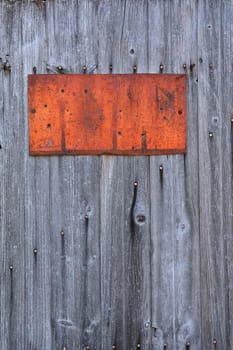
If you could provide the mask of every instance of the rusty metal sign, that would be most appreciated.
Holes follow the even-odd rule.
[[[66,155],[73,154],[77,155],[90,154],[145,155],[184,153],[186,148],[186,75],[164,74],[141,74],[55,75],[30,75],[28,79],[28,92],[30,155]]]

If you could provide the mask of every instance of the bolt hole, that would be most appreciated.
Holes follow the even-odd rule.
[[[47,104],[45,104],[44,107],[47,108]]]
[[[2,145],[0,143],[0,149],[2,149]]]
[[[49,122],[47,125],[47,128],[51,128],[51,124]]]
[[[64,89],[61,89],[61,93],[64,93]]]
[[[122,134],[121,131],[118,131],[118,135],[121,135]]]
[[[31,112],[31,113],[35,114],[36,113],[36,109],[32,109]]]
[[[182,114],[182,110],[179,110],[178,113],[180,116]]]
[[[162,106],[161,108],[160,106],[160,112],[164,111],[163,110]]]
[[[138,223],[144,223],[146,219],[144,215],[137,215],[136,219]]]
[[[130,52],[131,56],[132,55],[135,53],[134,49],[131,49]]]
[[[87,94],[88,92],[87,88],[86,90],[85,88],[84,93]]]

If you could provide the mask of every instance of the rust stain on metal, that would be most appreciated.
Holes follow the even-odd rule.
[[[28,82],[28,94],[30,151],[30,155],[67,155],[71,154],[78,155],[85,154],[148,155],[184,153],[186,149],[186,75],[164,74],[106,74],[88,75],[84,74],[74,75],[49,75],[29,75]]]

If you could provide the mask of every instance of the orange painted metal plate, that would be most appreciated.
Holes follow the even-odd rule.
[[[185,153],[186,147],[186,76],[171,74],[140,74],[54,75],[30,75],[28,79],[28,91],[30,155],[106,154],[129,155],[147,155]]]

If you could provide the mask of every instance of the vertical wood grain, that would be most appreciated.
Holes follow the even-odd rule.
[[[22,63],[22,79],[21,83],[23,91],[23,101],[24,115],[21,116],[25,121],[24,137],[25,147],[24,155],[26,167],[25,172],[25,224],[26,228],[25,233],[25,251],[26,271],[21,271],[18,276],[19,280],[25,272],[25,297],[24,301],[26,310],[24,322],[29,331],[24,333],[25,342],[24,347],[29,348],[52,347],[51,336],[51,279],[52,275],[51,266],[51,236],[50,226],[51,214],[49,205],[50,193],[50,174],[49,159],[43,158],[34,159],[28,157],[28,134],[27,111],[27,75],[33,72],[33,67],[36,67],[37,72],[45,72],[44,62],[47,51],[47,47],[45,43],[46,32],[44,11],[40,11],[37,7],[28,2],[21,3],[22,11],[22,15],[20,19],[22,31],[22,46],[23,50]],[[19,348],[22,348],[23,344],[19,344]],[[17,13],[14,20],[17,21]],[[37,254],[33,253],[36,248]],[[17,35],[21,35],[18,31]]]
[[[152,349],[156,349],[163,350],[165,345],[169,347],[173,348],[174,344],[174,326],[173,322],[174,316],[174,241],[172,233],[172,199],[171,195],[172,191],[172,181],[171,160],[173,159],[169,156],[150,157],[150,186],[151,214],[151,273],[152,317],[151,321],[152,329]],[[171,6],[170,2],[160,2],[149,1],[148,44],[149,72],[162,72],[169,73],[171,70],[171,27]],[[164,66],[163,71],[159,68]]]
[[[125,204],[124,221],[124,249],[125,259],[124,264],[125,274],[124,278],[125,290],[125,348],[135,349],[140,347],[150,349],[151,345],[150,318],[151,318],[150,263],[150,222],[149,199],[149,157],[124,157],[124,189],[125,195],[124,200]],[[145,1],[138,3],[134,1],[126,1],[124,5],[124,18],[121,34],[121,47],[122,73],[128,73],[133,72],[133,68],[136,64],[137,73],[148,72],[148,48],[147,44],[148,36],[147,24],[148,20],[148,3]],[[136,180],[137,186],[133,185]]]
[[[125,300],[124,296],[125,290],[124,278],[125,274],[125,267],[124,263],[125,259],[124,240],[125,242],[124,217],[125,204],[124,199],[124,157],[100,156],[101,173],[100,184],[100,202],[101,220],[100,222],[101,234],[100,246],[101,252],[101,338],[102,348],[110,349],[115,347],[122,350],[125,346]],[[98,8],[98,29],[97,38],[99,45],[97,58],[98,60],[98,73],[121,73],[121,58],[119,55],[121,44],[121,29],[123,25],[123,14],[124,8],[119,1],[102,1]]]
[[[191,349],[201,349],[200,316],[200,266],[199,243],[199,196],[198,192],[199,188],[198,173],[198,125],[197,121],[198,117],[197,109],[198,93],[198,81],[197,28],[198,5],[196,1],[186,3],[178,0],[172,2],[171,15],[171,66],[172,72],[186,72],[187,82],[187,151],[185,156],[176,156],[172,157],[173,187],[172,193],[173,213],[173,226],[175,238],[174,265],[175,317],[174,323],[175,329],[176,349],[183,349],[189,342]]]
[[[190,65],[197,61],[197,7],[195,2],[188,4],[180,1],[164,4],[158,2],[156,7],[151,6],[149,13],[151,14],[150,29],[155,28],[158,34],[155,39],[149,41],[149,46],[151,61],[151,67],[158,69],[161,64],[165,67],[163,71],[186,73],[187,77],[188,129],[188,143],[186,156],[158,157],[151,157],[151,212],[156,214],[152,216],[152,244],[153,248],[152,259],[152,309],[154,333],[152,340],[155,348],[163,349],[164,345],[176,349],[183,349],[189,342],[194,349],[200,349],[200,335],[199,318],[200,314],[199,287],[199,226],[198,203],[198,166],[197,141],[198,137],[197,120],[197,75],[195,71],[190,72]],[[195,177],[195,181],[190,180]]]
[[[221,137],[222,157],[222,186],[223,206],[222,208],[223,222],[224,254],[226,274],[225,285],[225,303],[226,313],[225,317],[226,327],[226,343],[228,348],[233,348],[233,321],[231,316],[233,313],[233,249],[232,241],[233,223],[233,205],[232,201],[233,197],[233,118],[232,97],[233,85],[231,77],[232,73],[232,57],[233,37],[232,33],[233,13],[233,3],[229,1],[224,1],[222,11],[222,36],[223,40],[222,49],[223,61],[222,70],[224,79],[222,81],[222,88],[223,92],[222,97],[222,133]]]
[[[21,346],[28,345],[25,341],[26,328],[24,322],[19,322],[20,317],[24,317],[26,306],[24,302],[25,282],[25,277],[24,272],[26,268],[26,264],[24,252],[25,248],[24,242],[25,238],[25,156],[26,152],[25,131],[26,120],[24,118],[24,110],[22,102],[22,91],[21,87],[22,75],[22,58],[23,54],[22,49],[21,24],[20,20],[14,21],[16,14],[22,16],[22,9],[19,3],[13,8],[4,2],[0,4],[1,12],[1,56],[3,60],[9,59],[9,61],[15,62],[15,68],[10,71],[1,70],[1,93],[2,105],[1,126],[3,161],[0,166],[2,178],[1,195],[2,212],[1,219],[1,255],[3,258],[3,265],[1,265],[1,334],[1,347],[8,349],[20,349]],[[8,269],[12,265],[12,270]]]
[[[223,113],[222,108],[224,79],[222,75],[223,55],[222,47],[223,41],[223,24],[222,20],[223,8],[223,2],[209,0],[200,2],[198,13],[199,70],[198,93],[199,137],[199,168],[200,190],[200,216],[201,268],[201,297],[202,319],[202,346],[206,349],[212,349],[214,340],[218,341],[214,348],[220,348],[227,349],[229,346],[229,339],[227,333],[228,322],[226,318],[227,308],[227,300],[225,291],[227,280],[227,275],[225,257],[225,236],[227,228],[223,227],[223,207],[224,203],[223,190],[223,154],[227,150],[222,148],[225,142],[223,139],[225,124],[224,120],[226,117]]]

